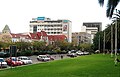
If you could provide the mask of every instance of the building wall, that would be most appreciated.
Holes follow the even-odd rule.
[[[84,22],[82,27],[81,28],[81,29],[85,29],[84,33],[85,32],[86,32],[90,34],[91,34],[91,43],[93,43],[93,41],[92,41],[94,37],[94,35],[98,32],[102,30],[102,22]]]
[[[47,34],[48,35],[64,35],[62,34],[66,35],[66,36],[68,40],[68,42],[71,42],[72,40],[71,36],[72,38],[72,32],[71,28],[72,24],[71,21],[67,20],[50,20],[50,18],[40,17],[39,17],[35,19],[34,17],[34,20],[30,21],[30,26],[29,24],[30,28],[30,32],[34,33],[37,32],[45,31]]]
[[[76,43],[76,45],[78,45],[82,43],[91,43],[91,34],[84,32],[76,32],[72,33],[72,42]]]
[[[81,32],[86,32],[86,26],[81,26]]]
[[[12,42],[12,37],[10,33],[3,33],[1,34],[0,35],[0,41],[5,42]]]

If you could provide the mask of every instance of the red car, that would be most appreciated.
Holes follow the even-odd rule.
[[[9,59],[8,57],[6,61],[9,66],[16,66],[23,65],[23,62],[22,61],[18,61],[16,57],[10,57]]]

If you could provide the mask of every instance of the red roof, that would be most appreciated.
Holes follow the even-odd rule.
[[[15,34],[11,33],[13,39],[14,38],[20,38],[20,34]]]
[[[29,32],[30,36],[28,34],[24,35],[25,34],[15,34],[11,33],[13,39],[14,38],[22,38],[22,37],[26,39],[40,40],[42,35],[43,38],[41,39],[46,40],[48,36],[48,40],[51,41],[62,41],[66,39],[67,37],[64,35],[47,35],[45,31],[41,31],[41,32],[34,33],[30,33]],[[45,37],[45,38],[44,39],[44,37]]]
[[[62,41],[66,39],[67,37],[64,35],[48,35],[48,39],[51,41],[58,41],[58,40]]]
[[[41,38],[35,33],[30,33],[31,39],[39,40]]]
[[[30,39],[30,36],[28,35],[16,34],[11,33],[13,39],[14,38],[21,38],[22,37],[26,39]]]

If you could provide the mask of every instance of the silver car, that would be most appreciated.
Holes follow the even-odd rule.
[[[18,57],[18,60],[24,62],[22,63],[26,65],[27,64],[32,64],[32,60],[29,58],[25,56],[22,56]]]
[[[2,57],[1,59],[0,57],[0,68],[7,68],[7,64]]]
[[[38,61],[50,61],[51,60],[50,57],[49,57],[46,55],[38,55],[37,58]]]

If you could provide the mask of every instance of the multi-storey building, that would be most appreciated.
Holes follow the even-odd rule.
[[[78,45],[82,43],[91,43],[91,34],[84,32],[76,32],[72,33],[72,42],[76,44],[77,45]]]
[[[40,17],[36,17],[38,18],[33,18],[30,22],[29,27],[30,25],[30,32],[33,33],[44,31],[48,34],[46,35],[65,35],[67,38],[68,42],[71,42],[72,40],[72,32],[71,28],[72,24],[71,26],[71,21],[69,20],[51,20],[50,18]]]
[[[92,43],[92,38],[93,40],[95,34],[100,31],[102,30],[102,23],[100,22],[84,22],[82,27],[81,28],[81,32],[85,32],[91,34],[91,41]]]

